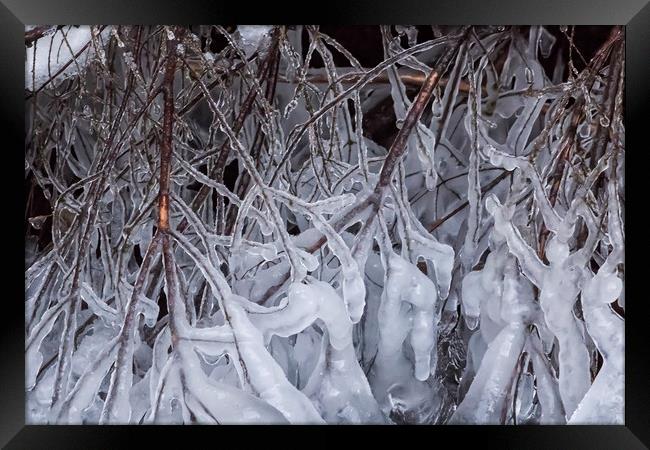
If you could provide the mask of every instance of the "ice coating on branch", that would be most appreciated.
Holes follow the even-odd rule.
[[[308,284],[295,284],[290,287],[288,297],[290,302],[298,304],[304,303],[311,299],[318,301],[317,317],[323,320],[328,330],[328,334],[330,343],[335,349],[342,350],[352,344],[352,323],[347,314],[343,300],[329,284],[317,280],[313,280]]]
[[[273,26],[249,25],[239,25],[237,28],[237,32],[240,36],[244,51],[247,56],[251,56],[260,46],[263,40],[267,37],[269,32],[273,29]]]
[[[299,333],[307,328],[318,319],[322,320],[329,331],[330,344],[337,349],[342,349],[351,343],[351,337],[352,323],[349,318],[343,300],[329,284],[312,279],[307,283],[294,283],[289,287],[288,294],[276,307],[261,307],[239,296],[234,297],[242,308],[247,311],[249,319],[263,334],[267,343],[273,335],[288,337]],[[232,343],[232,336],[228,330],[223,327],[190,331],[191,336],[213,339]]]
[[[245,378],[255,393],[262,399],[280,411],[292,423],[323,423],[323,420],[309,400],[304,395],[288,382],[284,373],[265,348],[262,335],[253,325],[242,308],[233,301],[229,301],[230,320],[232,324],[234,337],[237,341],[237,349],[239,356],[247,366]]]
[[[596,423],[623,424],[624,420],[625,326],[624,321],[610,306],[622,294],[623,282],[618,276],[616,267],[623,259],[623,232],[620,216],[620,203],[618,197],[616,181],[609,181],[608,186],[608,231],[613,247],[606,260],[595,275],[586,274],[587,280],[582,292],[583,308],[586,328],[603,357],[603,365],[598,375],[571,417],[569,423],[581,424]]]
[[[408,138],[408,147],[416,150],[422,169],[427,189],[433,190],[437,180],[437,173],[435,170],[434,155],[434,151],[436,139],[431,130],[418,120],[415,130]],[[389,79],[391,84],[391,94],[398,126],[403,122],[412,104],[406,94],[406,88],[398,75],[396,68],[391,67],[388,72]],[[384,51],[387,55],[391,53],[387,44],[388,39],[386,32],[386,27],[382,27],[382,31],[384,36]]]
[[[81,424],[83,411],[89,407],[98,391],[102,382],[106,376],[113,361],[111,360],[117,355],[117,346],[115,340],[111,340],[111,345],[107,346],[103,351],[93,354],[93,359],[91,364],[87,366],[71,391],[59,409],[55,411],[56,416],[51,419],[57,421],[63,420],[72,424]]]
[[[26,385],[27,389],[32,389],[35,383],[37,375],[43,361],[43,356],[40,350],[41,345],[43,341],[54,326],[58,318],[63,314],[64,320],[67,313],[63,308],[63,304],[67,298],[62,298],[58,308],[51,308],[46,312],[27,338],[25,363],[26,365]]]
[[[236,388],[209,379],[205,374],[202,368],[198,357],[193,350],[191,342],[181,342],[178,349],[179,353],[182,354],[182,376],[187,390],[184,397],[187,407],[192,410],[199,423],[214,423],[215,419],[219,423],[225,424],[250,423],[286,424],[287,420],[278,409],[269,406],[270,402],[266,403]]]
[[[509,214],[506,207],[502,206],[495,197],[489,197],[486,202],[486,208],[493,215],[496,229],[506,237],[509,249],[517,258],[523,271],[540,290],[540,305],[544,313],[546,323],[558,340],[560,366],[566,369],[559,374],[559,385],[566,414],[569,418],[589,388],[590,383],[589,364],[589,357],[583,335],[582,326],[576,319],[573,313],[573,306],[580,289],[579,282],[582,274],[577,268],[570,265],[568,245],[557,235],[551,238],[547,246],[547,255],[550,265],[544,265],[509,220]]]
[[[602,275],[598,272],[587,284],[583,292],[585,321],[588,330],[604,359],[602,367],[595,380],[578,405],[569,422],[573,424],[624,424],[624,349],[624,321],[610,308],[609,303],[615,301],[621,291],[622,285],[621,280],[614,275]]]
[[[502,205],[496,196],[491,195],[486,198],[485,203],[487,212],[493,216],[494,222],[494,228],[498,233],[506,238],[509,250],[513,255],[517,257],[523,273],[534,283],[539,286],[542,282],[545,267],[535,252],[530,248],[521,235],[520,231],[511,222],[513,211],[512,205]]]
[[[515,258],[504,252],[505,246],[496,242],[483,269],[469,274],[465,277],[462,291],[464,308],[469,308],[468,316],[474,321],[480,307],[481,336],[489,346],[483,355],[473,348],[472,353],[474,360],[480,363],[467,393],[449,423],[502,423],[509,405],[505,402],[512,389],[517,389],[512,373],[514,373],[527,338],[526,328],[537,318],[539,309],[533,299],[532,284],[519,273]]]
[[[548,358],[544,354],[538,344],[532,344],[532,360],[536,382],[536,390],[541,408],[540,424],[562,424],[566,423],[565,413],[559,391],[558,383],[552,372]]]
[[[501,314],[503,310],[502,304],[504,275],[505,267],[508,260],[507,249],[500,243],[495,243],[487,257],[483,268],[469,273],[464,277],[461,288],[461,298],[466,323],[470,329],[475,329],[481,322],[481,332],[488,343],[495,335],[494,328],[503,324],[503,318]]]
[[[491,163],[497,166],[501,166],[511,171],[517,168],[530,180],[536,200],[544,219],[544,222],[549,229],[556,232],[560,226],[560,219],[557,213],[552,206],[545,192],[541,182],[540,176],[534,166],[529,162],[527,158],[512,156],[506,153],[500,151],[489,145],[483,148],[485,152],[489,157]]]
[[[564,267],[563,260],[551,260],[551,269],[545,273],[540,290],[540,304],[544,312],[549,329],[557,336],[560,348],[559,357],[561,366],[565,368],[564,372],[560,372],[559,383],[566,414],[571,415],[590,386],[589,357],[584,341],[581,325],[574,317],[572,309],[578,290],[576,268]]]
[[[525,341],[525,326],[521,324],[512,324],[504,328],[490,344],[483,358],[479,371],[474,379],[466,396],[453,415],[449,423],[454,424],[495,424],[502,423],[502,419],[509,405],[504,402],[514,383],[513,374]]]
[[[383,238],[380,242],[381,260],[385,273],[380,302],[377,311],[377,322],[378,334],[377,351],[370,374],[371,386],[384,414],[388,416],[411,416],[423,421],[432,414],[431,407],[424,399],[435,394],[435,382],[429,383],[430,375],[435,372],[437,357],[436,343],[438,336],[439,309],[437,291],[432,281],[421,272],[416,266],[394,253]],[[383,231],[386,232],[385,224],[382,224]]]
[[[327,423],[340,424],[385,424],[385,419],[375,399],[372,394],[370,386],[358,361],[351,340],[343,348],[338,349],[333,346],[331,337],[329,341],[324,337],[319,359],[304,390],[313,400]],[[348,334],[351,339],[351,328]]]
[[[397,192],[394,196],[400,214],[398,221],[398,228],[403,243],[401,255],[415,264],[421,258],[431,261],[434,271],[437,292],[442,299],[447,297],[451,284],[455,252],[451,246],[441,243],[430,234],[422,225],[408,205],[408,200]]]
[[[571,417],[568,423],[577,424],[593,424],[597,423],[624,424],[624,357],[625,353],[624,336],[624,322],[621,317],[612,310],[610,303],[614,302],[620,294],[622,287],[622,282],[616,275],[603,273],[602,269],[587,282],[583,292],[583,300],[585,320],[587,328],[603,358],[603,365],[598,375]]]
[[[351,319],[353,323],[357,323],[362,316],[365,303],[365,285],[362,278],[360,269],[350,250],[341,237],[324,218],[319,211],[324,207],[331,208],[333,203],[309,204],[299,199],[277,190],[273,190],[288,206],[311,217],[315,228],[326,237],[328,246],[339,261],[341,266],[342,289],[343,297]],[[343,208],[351,204],[349,195],[343,195],[334,199],[334,205],[338,204]]]
[[[249,300],[231,293],[224,283],[223,277],[209,268],[209,262],[194,251],[193,256],[213,282],[216,290],[221,284],[224,304],[226,308],[236,356],[241,359],[241,369],[244,383],[249,386],[253,393],[283,413],[291,423],[321,423],[322,419],[307,398],[289,383],[282,369],[265,348],[264,334],[260,330],[280,335],[289,336],[302,330],[314,321],[320,312],[324,321],[332,324],[333,344],[342,346],[351,341],[349,329],[342,318],[342,301],[331,287],[320,282],[311,291],[307,288],[307,292],[299,285],[295,285],[284,305],[269,311],[251,305],[247,313],[245,306]],[[347,313],[343,317],[347,319]]]
[[[85,70],[86,66],[95,53],[95,49],[92,43],[91,26],[68,26],[56,31],[52,34],[38,40],[36,44],[26,48],[25,65],[25,87],[31,91],[39,89],[54,75],[62,71],[58,78],[63,79],[74,76]],[[110,33],[110,27],[107,27],[99,36],[106,40]]]

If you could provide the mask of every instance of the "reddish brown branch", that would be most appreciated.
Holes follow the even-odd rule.
[[[437,85],[438,85],[442,75],[455,55],[463,39],[455,40],[454,45],[445,53],[437,65],[436,69],[431,71],[425,80],[408,112],[400,129],[388,152],[380,173],[378,182],[375,188],[375,192],[381,193],[390,182],[397,164],[406,151],[408,138],[414,128],[418,122]]]
[[[169,187],[173,132],[174,100],[173,85],[177,62],[176,49],[178,42],[178,37],[167,40],[167,58],[162,87],[164,105],[162,138],[160,155],[161,159],[159,195],[159,217],[158,226],[161,231],[165,232],[169,231]],[[182,33],[182,30],[176,29],[176,33]]]

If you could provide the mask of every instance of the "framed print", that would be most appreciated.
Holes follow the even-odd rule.
[[[8,253],[3,368],[2,444],[9,448],[121,448],[142,432],[145,439],[167,439],[170,433],[197,433],[214,442],[216,436],[264,424],[263,433],[364,432],[400,439],[400,433],[444,435],[453,442],[495,442],[501,448],[649,448],[647,341],[644,336],[645,303],[635,289],[635,224],[642,223],[634,198],[643,205],[644,187],[636,187],[643,170],[643,110],[647,102],[650,5],[631,0],[610,4],[546,2],[389,3],[317,4],[318,15],[305,15],[301,7],[162,2],[79,3],[75,0],[22,3],[4,0],[2,18],[7,170],[5,193]]]

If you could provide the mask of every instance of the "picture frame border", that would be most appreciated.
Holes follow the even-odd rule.
[[[0,200],[5,237],[4,291],[1,334],[0,391],[0,444],[5,448],[130,448],[137,438],[149,443],[162,442],[192,433],[191,442],[198,436],[212,443],[226,435],[237,439],[240,446],[259,437],[272,441],[270,434],[289,432],[296,443],[310,444],[301,437],[324,430],[333,444],[340,433],[370,432],[371,437],[415,444],[413,433],[437,446],[438,439],[481,445],[489,443],[500,449],[602,449],[648,449],[650,445],[649,344],[647,325],[642,318],[648,317],[648,294],[635,290],[643,265],[630,264],[630,259],[644,241],[633,229],[642,222],[643,207],[625,208],[625,229],[628,243],[632,232],[633,246],[627,246],[625,273],[626,307],[625,426],[598,425],[580,426],[472,426],[408,427],[362,426],[356,427],[264,426],[264,434],[244,433],[237,427],[184,426],[99,426],[25,425],[24,354],[25,337],[24,318],[24,283],[24,242],[16,237],[24,234],[24,220],[18,220],[24,213],[24,187],[18,194],[15,190],[24,183],[24,154],[17,150],[25,143],[24,25],[55,24],[316,23],[349,25],[396,23],[451,25],[461,24],[490,25],[536,24],[597,25],[624,25],[626,34],[625,119],[627,147],[633,149],[631,163],[626,164],[625,177],[626,199],[644,196],[642,164],[639,160],[649,150],[645,115],[650,99],[650,3],[646,0],[579,0],[427,1],[403,0],[392,2],[385,0],[339,1],[267,3],[253,6],[247,2],[148,0],[117,0],[100,2],[84,0],[0,0],[0,76],[3,88],[0,104],[4,143],[2,180],[5,184]]]

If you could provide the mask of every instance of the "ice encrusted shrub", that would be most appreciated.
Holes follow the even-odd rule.
[[[335,423],[504,424],[623,423],[624,327],[624,224],[623,31],[617,27],[588,61],[574,44],[575,28],[561,28],[560,35],[570,50],[566,61],[555,36],[543,27],[435,27],[430,41],[415,26],[382,26],[377,34],[384,60],[365,68],[347,48],[315,26],[153,27],[132,26],[44,27],[26,29],[27,134],[24,174],[28,183],[25,290],[27,411],[29,423]],[[376,130],[388,122],[396,128],[388,140]]]

